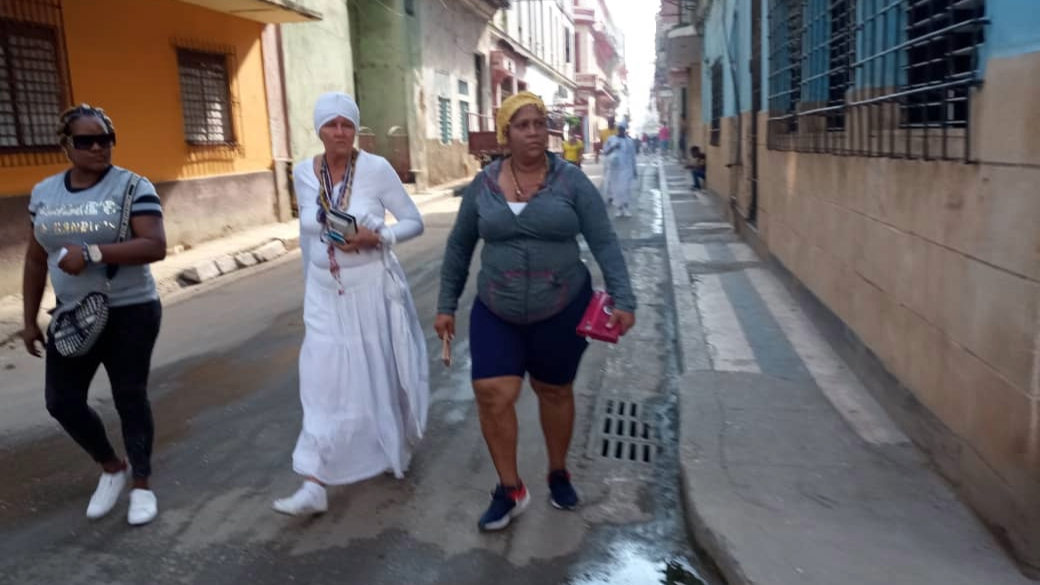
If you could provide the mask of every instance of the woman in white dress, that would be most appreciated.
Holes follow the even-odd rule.
[[[627,126],[624,122],[617,125],[617,134],[608,139],[602,151],[607,157],[606,161],[603,191],[608,202],[615,207],[615,216],[620,217],[631,217],[630,209],[632,194],[638,174],[636,154],[634,141],[627,136]]]
[[[408,467],[412,450],[424,431],[428,401],[428,367],[425,340],[403,272],[390,247],[423,233],[422,217],[387,160],[353,148],[361,116],[353,98],[341,93],[322,94],[315,107],[314,124],[326,152],[298,163],[294,169],[294,183],[300,210],[301,241],[306,286],[304,308],[305,335],[299,360],[300,390],[304,421],[293,455],[293,470],[305,478],[302,486],[292,495],[273,503],[276,511],[296,516],[327,511],[326,486],[354,483],[387,472],[401,478]],[[329,234],[329,217],[339,210],[357,218],[357,234],[347,233],[344,242]],[[388,210],[398,222],[390,227],[383,222]]]

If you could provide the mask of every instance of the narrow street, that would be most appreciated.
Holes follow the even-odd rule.
[[[108,518],[90,523],[82,514],[97,477],[95,467],[45,415],[42,396],[42,363],[12,356],[2,392],[6,433],[0,439],[0,465],[13,480],[0,484],[0,584],[304,583],[425,584],[697,584],[705,570],[695,558],[686,535],[679,492],[677,437],[677,364],[674,305],[669,299],[668,264],[656,168],[643,164],[636,218],[616,220],[640,301],[639,324],[618,347],[595,343],[586,355],[577,383],[578,415],[571,465],[585,504],[576,514],[556,511],[547,504],[544,451],[533,393],[526,391],[519,405],[521,432],[520,465],[535,498],[526,514],[503,534],[480,534],[475,525],[496,479],[480,433],[469,382],[466,314],[461,311],[455,365],[449,369],[431,358],[432,402],[428,435],[404,481],[383,477],[330,491],[330,512],[314,519],[287,518],[271,511],[271,500],[292,491],[299,481],[290,470],[290,456],[300,425],[296,358],[302,335],[302,284],[298,259],[166,308],[151,386],[157,426],[154,484],[161,512],[154,524],[133,530],[125,522],[125,500]],[[432,330],[441,256],[458,199],[428,217],[426,235],[399,248],[431,348],[440,347]],[[115,418],[102,375],[92,397],[116,438]],[[589,176],[598,181],[601,169],[588,165]],[[468,306],[474,292],[470,286],[461,306]]]

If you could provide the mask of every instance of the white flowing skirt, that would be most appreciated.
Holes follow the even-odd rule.
[[[388,471],[401,478],[410,463],[412,445],[419,440],[410,429],[408,400],[399,378],[391,335],[391,305],[384,293],[384,281],[388,276],[383,263],[378,260],[368,264],[342,269],[343,295],[338,293],[338,284],[328,271],[312,266],[308,268],[304,308],[305,334],[299,360],[300,393],[303,409],[303,426],[293,454],[293,470],[301,475],[313,477],[326,484],[339,485],[361,481]]]
[[[619,161],[608,166],[605,172],[603,194],[605,199],[616,207],[620,207],[631,204],[633,190],[636,182],[632,175],[632,170],[622,166]]]

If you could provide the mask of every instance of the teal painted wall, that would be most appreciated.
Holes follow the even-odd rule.
[[[1029,53],[1040,51],[1040,6],[1036,1],[1022,0],[987,0],[986,13],[991,22],[987,31],[987,41],[984,56],[995,58],[1013,57]]]
[[[710,122],[712,109],[711,65],[720,59],[723,64],[723,117],[735,116],[738,111],[745,112],[751,109],[751,86],[748,65],[751,49],[751,0],[717,0],[711,4],[704,26],[704,60],[702,70],[702,119],[706,122]],[[737,71],[736,86],[734,88],[734,63]]]

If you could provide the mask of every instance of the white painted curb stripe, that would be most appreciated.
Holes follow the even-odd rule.
[[[760,373],[761,370],[733,307],[722,285],[719,275],[710,274],[697,276],[696,297],[714,369],[718,371],[727,371]]]

